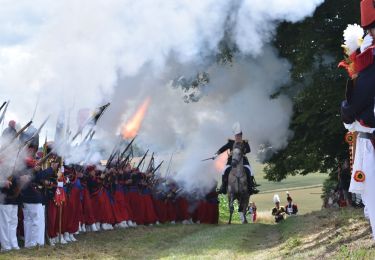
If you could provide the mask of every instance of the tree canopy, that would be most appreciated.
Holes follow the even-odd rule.
[[[293,100],[293,115],[290,128],[294,133],[287,146],[267,159],[266,178],[270,180],[279,181],[290,175],[300,174],[304,175],[313,172],[331,172],[336,169],[339,162],[348,156],[347,146],[344,140],[345,131],[340,118],[340,103],[344,98],[344,94],[347,75],[345,71],[337,68],[337,64],[343,59],[343,51],[340,47],[343,41],[342,33],[348,24],[359,23],[360,19],[359,0],[326,0],[321,6],[317,8],[313,16],[295,24],[284,22],[278,28],[273,43],[279,51],[281,57],[288,59],[292,63],[291,74],[292,81],[279,92],[288,94]]]

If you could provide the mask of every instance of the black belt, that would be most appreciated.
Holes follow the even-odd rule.
[[[358,135],[358,137],[362,138],[367,139],[373,140],[374,139],[374,135],[371,133],[366,133],[360,132]]]

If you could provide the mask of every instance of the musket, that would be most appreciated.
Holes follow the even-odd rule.
[[[2,105],[0,107],[0,112],[3,108],[7,103],[7,101],[4,101]]]
[[[89,141],[91,141],[96,132],[95,130],[93,131],[92,132],[88,140]]]
[[[125,159],[120,162],[119,168],[123,168],[127,163],[128,162],[130,157],[130,152]]]
[[[212,157],[201,160],[202,162],[205,161],[211,160],[215,160],[217,158],[214,156]]]
[[[150,162],[149,163],[146,169],[146,172],[150,171],[153,166],[152,164],[154,163],[154,151],[151,156]]]
[[[91,127],[90,131],[92,130],[95,125],[96,125],[98,121],[102,116],[103,114],[110,104],[111,103],[108,103],[98,108],[95,114],[90,117],[83,125],[83,126],[78,129],[76,134],[73,136],[72,141],[73,141],[81,134],[83,129],[90,123],[93,122],[94,126]]]
[[[37,101],[34,109],[33,114],[30,121],[33,121],[38,107],[40,96],[40,92],[37,98]]]
[[[93,131],[93,129],[90,129],[90,130],[84,138],[82,142],[82,143],[86,142],[89,138],[89,137]]]
[[[1,116],[0,119],[0,124],[1,124],[5,117],[5,114],[9,105],[10,101],[9,99],[6,103],[5,101],[6,104],[3,103],[2,108],[4,107],[4,111],[3,111]]]
[[[122,153],[121,152],[120,158],[124,158],[123,157],[134,141],[137,136],[135,136],[128,144]]]
[[[136,168],[136,169],[140,169],[139,168],[145,159],[147,155],[149,150],[146,151],[146,152],[139,163],[138,164]]]
[[[160,168],[164,161],[160,161],[162,162],[152,171],[153,174]]]
[[[118,144],[116,144],[116,145],[112,151],[107,161],[106,165],[106,169],[108,169],[113,160],[118,152]]]
[[[33,122],[34,121],[29,121],[27,124],[18,131],[12,141],[14,140],[28,128]]]

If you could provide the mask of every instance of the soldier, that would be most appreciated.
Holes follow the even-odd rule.
[[[232,156],[231,154],[234,146],[235,142],[243,142],[243,155],[244,153],[243,159],[244,169],[246,173],[247,177],[247,182],[250,195],[255,194],[259,192],[256,187],[257,185],[254,178],[248,159],[247,160],[246,154],[251,152],[250,146],[247,140],[242,140],[242,132],[240,124],[237,121],[233,126],[233,132],[235,136],[235,139],[229,139],[227,143],[218,150],[215,155],[215,158],[220,154],[230,149],[230,153],[227,162],[226,167],[222,176],[222,184],[220,188],[219,193],[225,194],[227,193],[228,179],[229,174],[231,170]]]
[[[350,57],[354,70],[350,75],[351,77],[347,84],[346,99],[342,102],[341,109],[342,119],[347,129],[351,132],[357,132],[356,144],[355,157],[349,191],[353,193],[360,193],[368,212],[373,233],[375,235],[375,176],[372,174],[375,168],[375,151],[374,147],[375,139],[373,133],[375,129],[374,104],[375,90],[374,86],[375,82],[374,46],[375,28],[375,5],[373,0],[361,0],[361,25],[367,34],[364,38],[362,43],[357,50],[351,50]]]
[[[297,215],[298,211],[298,208],[296,204],[294,204],[292,198],[288,192],[287,193],[287,200],[288,202],[286,206],[285,205],[286,213],[289,215]]]
[[[250,220],[253,222],[255,222],[257,218],[257,208],[255,204],[255,202],[250,202],[248,207],[247,212],[248,212],[250,216]]]
[[[8,124],[8,127],[5,129],[4,130],[2,134],[2,137],[7,139],[10,140],[14,138],[15,138],[15,137],[17,133],[16,128],[15,130],[16,124],[17,123],[13,120],[10,120]]]
[[[272,210],[272,215],[274,216],[276,224],[284,220],[285,212],[285,208],[282,206],[280,206],[280,199],[278,195],[276,194],[275,193],[273,200],[275,204],[275,206]]]
[[[19,194],[19,181],[17,177],[12,175],[6,180],[0,182],[1,189],[1,193],[3,200],[0,204],[0,235],[1,251],[15,250],[19,249],[17,238],[17,229],[18,219],[17,212],[18,214]]]
[[[55,175],[54,173],[58,167],[58,163],[52,163],[50,168],[43,170],[38,166],[33,158],[29,158],[25,161],[28,168],[25,171],[25,175],[20,176],[21,187],[23,187],[21,191],[21,196],[23,204],[24,225],[25,243],[25,247],[30,248],[38,245],[43,246],[45,242],[44,240],[45,236],[45,216],[43,202],[43,197],[40,187],[44,181],[50,177]]]

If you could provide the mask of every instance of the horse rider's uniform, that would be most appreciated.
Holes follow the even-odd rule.
[[[258,192],[255,187],[256,183],[255,182],[254,176],[251,169],[248,159],[245,154],[249,153],[251,151],[250,146],[247,140],[243,140],[242,143],[243,161],[244,169],[246,173],[247,177],[248,188],[250,192],[250,194],[254,194]],[[231,165],[232,161],[232,153],[235,142],[233,139],[228,139],[228,142],[217,151],[216,154],[220,154],[228,150],[230,151],[224,172],[222,176],[222,186],[220,189],[221,193],[226,193],[226,191],[228,183],[228,177],[232,167]]]

